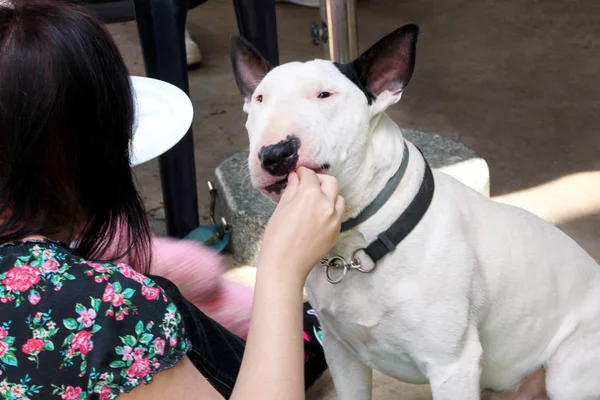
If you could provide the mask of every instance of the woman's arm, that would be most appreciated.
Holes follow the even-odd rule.
[[[232,396],[232,400],[261,399],[284,399],[295,400],[304,398],[304,382],[302,307],[302,284],[289,278],[266,270],[273,269],[282,269],[292,266],[284,262],[279,265],[261,265],[258,272],[250,331],[241,369]]]
[[[232,394],[232,400],[294,399],[304,399],[302,317],[302,290],[306,277],[312,268],[337,240],[345,204],[338,194],[337,181],[329,176],[318,176],[312,171],[303,168],[290,176],[287,188],[265,231],[259,260],[251,325],[245,352],[237,381]],[[168,398],[213,400],[222,398],[186,358],[171,369],[158,373],[152,384],[140,386],[121,398],[129,400],[156,400]]]
[[[313,171],[303,168],[288,177],[288,186],[266,228],[259,257],[253,312],[246,350],[232,399],[236,400],[255,399],[304,399],[302,317],[302,291],[308,273],[330,249],[339,236],[341,219],[345,209],[343,200],[338,195],[338,187],[336,179],[326,176],[317,176]]]

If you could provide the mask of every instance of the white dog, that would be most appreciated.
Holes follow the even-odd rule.
[[[406,25],[379,41],[352,63],[340,65],[322,59],[304,63],[294,62],[273,68],[241,37],[233,36],[231,54],[236,81],[244,98],[250,144],[249,166],[253,185],[276,202],[285,185],[288,173],[302,166],[337,177],[347,208],[345,230],[331,253],[330,267],[317,266],[307,280],[307,293],[322,322],[324,347],[338,397],[343,400],[371,399],[372,368],[405,382],[431,384],[434,400],[478,400],[482,389],[515,393],[526,378],[545,370],[545,390],[551,400],[600,399],[600,268],[593,258],[558,228],[521,209],[493,202],[447,175],[430,169],[417,148],[404,140],[400,128],[383,112],[399,100],[413,73],[418,26]],[[547,396],[533,393],[524,397]]]

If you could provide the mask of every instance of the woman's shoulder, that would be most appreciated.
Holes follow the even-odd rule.
[[[174,303],[153,280],[135,271],[129,265],[89,261],[74,255],[67,249],[54,242],[46,241],[37,243],[32,242],[0,248],[0,370],[4,376],[0,377],[0,398],[3,390],[14,390],[17,384],[28,398],[86,398],[94,393],[104,394],[106,399],[114,398],[120,392],[126,392],[143,382],[149,382],[153,374],[170,367],[185,356],[189,346],[181,317]],[[44,369],[40,370],[40,363],[44,363]]]
[[[26,304],[35,306],[47,299],[55,299],[60,296],[63,302],[71,298],[75,301],[88,297],[107,304],[107,316],[114,317],[116,321],[123,320],[126,315],[135,315],[135,308],[131,301],[134,297],[139,302],[153,302],[153,308],[160,308],[161,304],[167,305],[170,301],[162,289],[150,278],[141,274],[128,265],[86,260],[73,254],[65,247],[53,240],[23,242],[0,247],[0,303],[11,304],[16,308]]]

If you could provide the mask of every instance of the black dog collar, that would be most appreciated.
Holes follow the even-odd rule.
[[[395,250],[397,245],[411,233],[421,220],[427,211],[431,203],[433,197],[435,186],[432,172],[430,166],[424,158],[425,166],[424,176],[419,189],[416,195],[406,209],[391,225],[388,229],[378,235],[377,239],[371,243],[365,248],[357,249],[352,255],[349,263],[343,257],[337,256],[322,259],[320,264],[326,268],[326,275],[329,282],[335,284],[341,282],[349,269],[354,269],[367,274],[375,269],[376,263],[389,253]],[[363,268],[363,263],[356,255],[362,250],[373,262],[373,267],[367,270]],[[331,278],[330,268],[338,269],[342,269],[342,274],[338,279]],[[361,222],[367,219],[365,217]]]
[[[408,207],[392,224],[387,230],[379,234],[377,239],[367,246],[364,251],[372,260],[375,263],[381,259],[388,253],[394,251],[397,245],[408,236],[421,220],[430,206],[433,197],[435,184],[430,166],[425,159],[425,166],[424,177],[418,192]]]

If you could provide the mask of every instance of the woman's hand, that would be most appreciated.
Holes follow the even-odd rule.
[[[259,268],[274,268],[285,274],[291,274],[303,283],[310,271],[331,248],[336,241],[340,232],[341,220],[345,210],[345,204],[343,198],[338,195],[338,184],[336,179],[330,176],[317,174],[312,170],[302,167],[298,171],[289,175],[288,184],[275,211],[267,225],[263,238],[261,251],[259,257]]]

